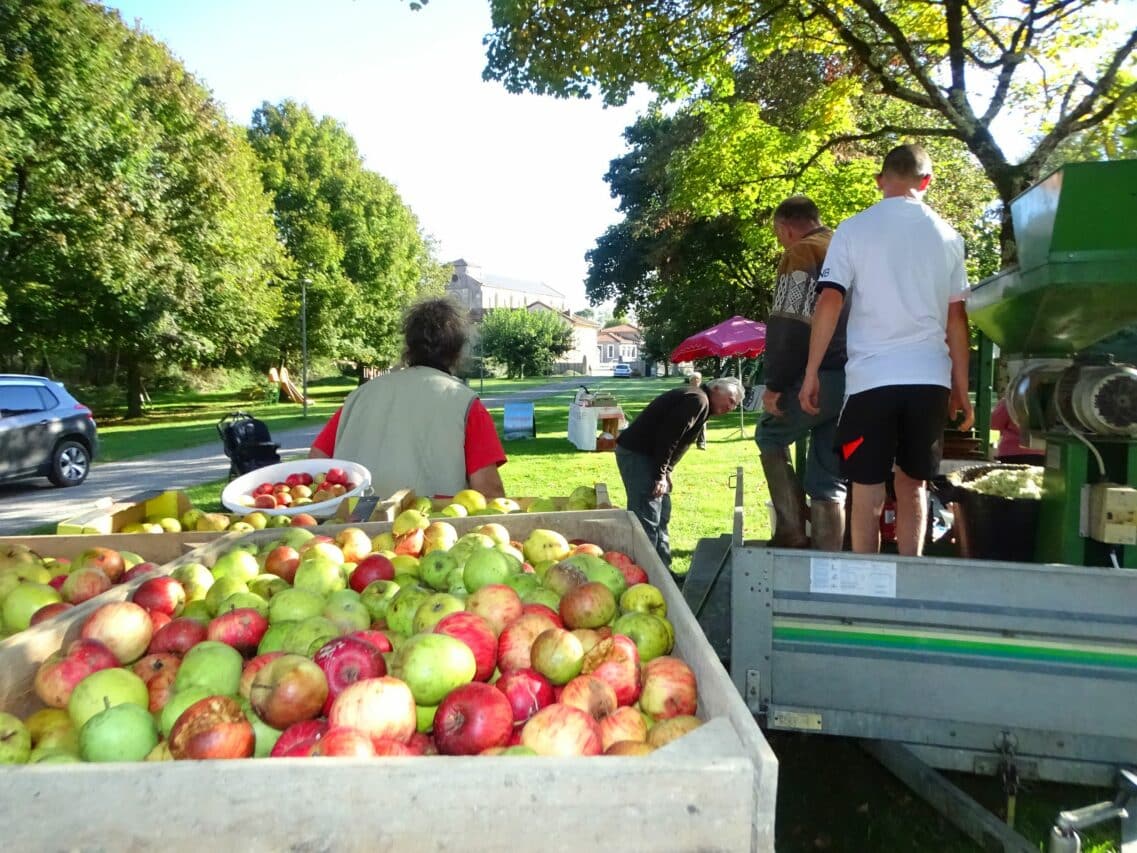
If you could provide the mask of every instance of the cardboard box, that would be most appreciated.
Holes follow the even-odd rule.
[[[151,517],[168,517],[179,518],[193,506],[187,495],[179,490],[159,492],[144,492],[119,502],[111,501],[105,498],[95,504],[95,508],[58,524],[56,534],[61,535],[107,535],[121,532],[128,525],[142,522]]]
[[[11,819],[4,823],[5,849],[151,849],[197,851],[206,837],[214,847],[251,851],[291,849],[390,850],[454,849],[474,853],[506,849],[555,851],[773,850],[778,761],[635,518],[625,511],[511,514],[501,519],[514,538],[524,539],[533,529],[548,528],[629,554],[663,592],[676,635],[675,653],[697,674],[702,727],[646,757],[528,758],[509,757],[323,758],[16,766],[0,767],[0,799]],[[38,704],[30,687],[40,661],[77,635],[89,603],[13,638],[14,646],[0,647],[0,707],[26,717]],[[210,564],[237,541],[269,542],[280,532],[266,529],[243,537],[230,536],[181,558]],[[482,518],[450,519],[461,534],[475,528]],[[75,804],[89,801],[92,791],[99,791],[99,809],[78,809]],[[391,530],[389,523],[362,526],[370,536]],[[333,536],[343,525],[326,529]]]

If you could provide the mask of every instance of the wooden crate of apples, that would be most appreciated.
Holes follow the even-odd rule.
[[[167,576],[149,577],[132,589],[128,600],[106,603],[74,615],[55,652],[41,662],[8,667],[0,660],[0,764],[32,764],[324,756],[359,760],[425,756],[641,756],[655,752],[718,716],[729,718],[728,734],[740,752],[764,742],[661,565],[653,567],[654,581],[630,552],[597,543],[616,530],[622,546],[643,533],[630,514],[619,512],[580,513],[601,523],[592,531],[586,522],[564,532],[538,525],[564,516],[526,515],[525,522],[433,519],[409,509],[391,524],[266,530],[192,554]],[[669,609],[681,608],[682,646],[699,659],[692,664],[675,652],[676,632]]]

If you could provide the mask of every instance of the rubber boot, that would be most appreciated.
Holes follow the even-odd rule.
[[[762,452],[760,456],[775,515],[774,536],[766,543],[771,547],[806,548],[809,544],[805,529],[806,506],[804,491],[795,471],[789,463],[786,450]]]
[[[810,507],[811,517],[810,523],[811,547],[815,550],[836,552],[843,550],[844,540],[845,515],[843,504],[833,501],[812,500]]]

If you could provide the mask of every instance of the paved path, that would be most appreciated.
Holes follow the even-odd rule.
[[[185,488],[228,477],[229,461],[218,442],[152,456],[95,465],[87,481],[74,488],[55,488],[44,478],[40,478],[0,484],[0,535],[16,535],[46,524],[52,524],[91,509],[94,502],[103,497],[122,499],[147,491]],[[534,400],[567,392],[595,378],[571,377],[546,385],[482,398],[487,407],[501,406],[507,400]],[[273,434],[273,440],[279,443],[282,458],[295,458],[305,454],[325,421],[314,417],[310,425]]]

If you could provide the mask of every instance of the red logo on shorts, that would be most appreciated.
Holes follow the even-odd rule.
[[[855,439],[842,445],[842,455],[844,460],[848,460],[851,456],[864,442],[864,436]]]

